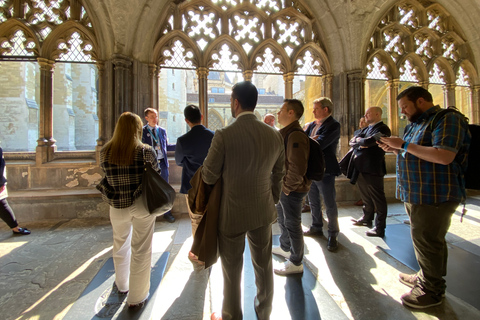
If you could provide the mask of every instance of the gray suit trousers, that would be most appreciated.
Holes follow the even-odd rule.
[[[272,248],[272,232],[271,225],[262,227],[237,234],[225,234],[219,231],[219,252],[222,264],[224,283],[224,297],[222,309],[222,320],[242,320],[243,317],[241,303],[241,277],[243,265],[243,255],[245,247],[245,234],[248,239],[255,276],[255,281],[257,289],[257,295],[255,301],[255,310],[259,320],[269,319],[272,310],[273,294],[273,277],[272,256],[271,252]],[[254,303],[249,301],[245,301],[245,303]]]

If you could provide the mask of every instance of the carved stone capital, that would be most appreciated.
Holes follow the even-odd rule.
[[[202,67],[198,67],[196,71],[198,79],[207,79],[209,72],[208,68]]]
[[[40,70],[43,71],[48,71],[53,73],[55,65],[55,63],[54,61],[42,58],[38,58],[37,61],[40,67]]]
[[[295,74],[292,72],[288,72],[290,73],[283,74],[283,78],[286,84],[287,82],[290,83],[292,82],[293,84],[294,76]]]
[[[252,81],[253,75],[253,71],[251,70],[245,70],[243,73],[244,80],[247,81]]]

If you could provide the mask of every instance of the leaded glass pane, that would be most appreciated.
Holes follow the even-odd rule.
[[[223,44],[219,53],[213,53],[211,58],[215,61],[213,64],[212,70],[233,71],[241,71],[237,64],[239,61],[239,57],[237,54],[233,54],[230,49],[229,45]]]
[[[168,49],[164,50],[163,54],[165,57],[165,61],[162,65],[162,67],[173,67],[193,69],[194,67],[191,60],[194,56],[192,51],[185,49],[184,44],[179,40],[175,40],[173,47]]]
[[[417,73],[417,71],[409,60],[406,60],[404,64],[400,69],[400,81],[414,82],[418,82]]]
[[[460,67],[458,71],[457,76],[456,84],[459,86],[470,86],[470,80],[469,76],[463,68],[464,67]]]
[[[280,66],[282,62],[279,57],[279,56],[274,54],[272,50],[270,48],[266,48],[263,53],[264,54],[256,56],[256,61],[258,65],[254,72],[265,73],[277,73],[281,74],[282,72],[279,66]]]
[[[386,76],[387,68],[386,64],[382,64],[382,63],[378,57],[374,57],[372,62],[368,64],[367,65],[367,79],[379,79],[388,80],[388,77]]]
[[[91,57],[92,46],[89,44],[84,45],[84,41],[82,40],[80,34],[77,32],[73,32],[70,38],[67,42],[61,42],[58,47],[63,52],[59,55],[58,61],[81,62],[93,62],[92,55]]]
[[[429,78],[429,82],[433,84],[445,84],[445,82],[444,78],[445,74],[443,70],[435,63],[432,70],[429,73],[430,77]]]
[[[27,41],[24,33],[21,29],[15,32],[15,33],[13,38],[9,41],[4,41],[1,45],[1,49],[0,49],[4,56],[34,56],[35,43],[32,41]]]
[[[312,75],[322,75],[321,66],[321,65],[320,61],[315,59],[315,58],[310,50],[306,50],[303,56],[298,59],[297,59],[296,63],[299,67],[295,73],[295,74]]]

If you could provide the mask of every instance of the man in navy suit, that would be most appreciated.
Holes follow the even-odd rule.
[[[335,179],[341,173],[336,154],[337,148],[340,136],[340,123],[332,117],[333,107],[332,101],[329,98],[323,97],[313,101],[313,113],[316,120],[309,124],[306,130],[307,134],[318,142],[323,150],[325,162],[325,173],[324,178],[320,181],[312,181],[308,196],[310,204],[312,216],[312,224],[309,230],[303,233],[305,236],[318,237],[323,237],[323,222],[321,208],[320,192],[322,195],[326,209],[326,214],[328,218],[328,238],[327,249],[330,251],[336,251],[338,247],[337,237],[339,232],[338,211],[336,202]]]
[[[384,190],[384,177],[386,173],[385,155],[385,151],[379,147],[376,142],[383,136],[390,136],[391,132],[388,126],[382,122],[382,109],[378,107],[370,107],[365,113],[365,122],[369,125],[361,130],[350,140],[350,145],[353,149],[354,159],[353,161],[355,169],[358,173],[357,183],[363,203],[363,217],[354,221],[354,225],[371,227],[375,212],[377,213],[375,220],[375,226],[373,229],[366,231],[366,236],[383,237],[385,233],[387,213],[387,203]]]
[[[157,125],[158,121],[158,111],[152,108],[147,108],[144,112],[145,117],[147,124],[143,127],[143,131],[142,142],[151,146],[155,151],[157,155],[157,159],[161,170],[161,175],[168,183],[169,179],[169,174],[168,167],[169,167],[167,155],[167,139],[166,130]],[[164,214],[164,219],[171,223],[175,222],[175,219],[170,211]]]
[[[193,214],[188,206],[188,191],[192,188],[190,181],[200,166],[202,165],[210,147],[214,134],[215,133],[201,124],[203,117],[198,107],[194,105],[188,105],[184,110],[185,121],[190,128],[188,132],[177,139],[175,154],[175,160],[177,165],[182,167],[182,176],[180,193],[185,194],[187,201],[187,206],[192,223],[192,235],[194,235],[202,216],[200,215]]]

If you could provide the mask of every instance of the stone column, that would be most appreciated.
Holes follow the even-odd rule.
[[[456,99],[455,95],[456,93],[455,91],[456,85],[455,83],[451,84],[445,84],[447,85],[443,86],[445,101],[445,105],[444,107],[446,108],[450,106],[455,106],[456,104]]]
[[[199,107],[202,114],[204,115],[203,119],[203,123],[207,128],[208,126],[208,109],[207,111],[208,103],[208,94],[207,96],[208,88],[208,79],[207,79],[209,72],[208,68],[203,67],[199,67],[196,71],[198,79],[199,97]]]
[[[39,137],[37,141],[36,154],[36,164],[40,165],[49,161],[53,160],[54,154],[56,150],[55,141],[53,137],[53,81],[54,61],[42,58],[38,58],[38,63],[40,67],[40,97]]]
[[[285,98],[288,99],[292,99],[293,97],[293,87],[294,73],[292,72],[290,72],[283,75],[283,76],[285,87]]]
[[[480,124],[480,86],[473,86],[471,90],[472,100],[472,104],[471,109],[472,107],[472,112],[470,120],[470,124]]]
[[[150,64],[149,67],[149,72],[150,92],[150,107],[151,107],[158,110],[158,78],[160,70],[161,69],[154,64]]]
[[[333,96],[333,85],[332,87],[333,75],[331,74],[327,74],[323,76],[322,77],[322,90],[321,95],[324,97],[328,97],[332,98]]]
[[[359,118],[364,115],[364,106],[365,102],[364,95],[364,80],[362,71],[352,71],[347,74],[348,78],[348,113],[350,116],[348,123],[350,130],[344,132],[350,135],[356,130]]]
[[[106,127],[106,115],[105,108],[106,104],[105,97],[106,84],[105,77],[105,65],[103,61],[97,61],[96,65],[98,74],[98,88],[97,99],[98,103],[97,108],[98,126],[98,136],[96,148],[95,147],[97,164],[99,164],[99,152],[106,142],[107,138]]]
[[[115,81],[114,86],[114,114],[115,122],[123,112],[131,111],[131,72],[132,62],[126,58],[118,56],[112,60],[114,67],[114,77]]]
[[[243,73],[244,80],[247,81],[252,81],[253,75],[253,71],[251,70],[245,70]]]
[[[387,81],[388,99],[389,106],[388,113],[388,125],[391,130],[392,135],[398,136],[399,130],[398,108],[396,98],[398,96],[399,84],[399,79],[393,79]]]

